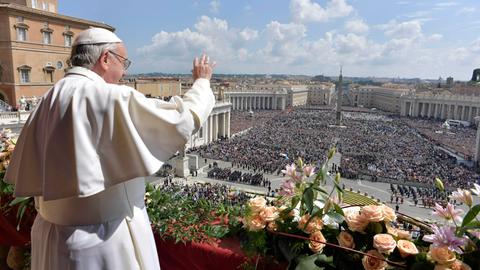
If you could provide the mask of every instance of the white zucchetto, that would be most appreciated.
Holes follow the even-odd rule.
[[[121,43],[122,41],[117,35],[110,31],[106,29],[102,28],[90,28],[88,29],[83,31],[78,34],[73,43],[73,46],[81,45],[86,44],[90,44],[111,43]]]

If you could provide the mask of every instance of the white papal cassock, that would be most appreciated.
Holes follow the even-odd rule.
[[[215,101],[208,79],[197,79],[190,90],[182,98],[173,97],[170,102],[147,98],[133,88],[107,83],[95,73],[85,68],[73,67],[43,98],[24,126],[5,177],[6,181],[15,185],[15,196],[35,196],[38,213],[32,229],[32,269],[50,270],[59,269],[160,269],[152,232],[144,204],[145,181],[143,177],[153,174],[166,160],[183,147],[191,134],[199,129],[213,109]]]

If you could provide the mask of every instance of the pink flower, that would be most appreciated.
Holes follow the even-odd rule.
[[[285,175],[289,177],[293,180],[297,182],[301,181],[302,179],[302,175],[297,173],[296,169],[297,169],[295,164],[290,164],[292,165],[286,165],[286,170],[282,170],[282,173],[287,174]]]
[[[264,207],[259,213],[259,216],[266,222],[272,222],[276,219],[278,218],[279,214],[278,209],[274,206]]]
[[[451,269],[454,270],[471,270],[471,267],[463,262],[457,259],[451,266]]]
[[[311,166],[305,166],[303,169],[304,173],[306,177],[309,177],[314,174],[315,167]]]
[[[362,266],[363,264],[365,270],[384,270],[387,265],[387,263],[382,259],[386,258],[376,250],[371,250],[366,253],[375,257],[365,256],[363,257],[362,262]]]
[[[256,197],[249,200],[247,204],[249,206],[253,213],[257,213],[264,209],[266,206],[266,202],[267,202],[265,198],[260,196],[256,196]]]
[[[280,188],[279,194],[282,196],[287,196],[287,197],[295,195],[295,184],[294,182],[290,180],[285,180],[287,181],[284,181]]]
[[[384,220],[384,218],[383,207],[375,205],[367,205],[362,208],[360,214],[360,218],[367,222],[379,222]]]
[[[345,212],[345,221],[347,222],[348,228],[352,231],[363,232],[367,226],[369,222],[365,220],[360,217],[360,213],[357,211],[347,211],[349,212]]]
[[[326,240],[321,232],[322,231],[314,231],[310,236],[311,242],[310,240],[309,247],[313,253],[317,253],[322,252],[322,251],[325,246],[324,242],[326,242]]]
[[[398,240],[397,245],[397,247],[402,258],[405,258],[409,256],[418,254],[419,252],[417,248],[414,243],[406,240]]]
[[[444,208],[440,205],[436,203],[435,204],[434,211],[431,213],[434,215],[445,219],[449,221],[454,220],[459,222],[463,219],[460,215],[464,213],[464,211],[460,209],[455,209],[453,205],[449,203],[448,202],[446,208]]]
[[[337,237],[338,242],[340,246],[348,248],[355,248],[355,244],[353,236],[349,233],[345,231],[342,231]]]
[[[244,225],[248,230],[253,231],[258,231],[264,229],[266,226],[267,225],[263,218],[258,215],[253,216],[243,221]]]
[[[452,195],[449,197],[452,199],[457,200],[461,202],[470,207],[472,206],[473,201],[472,196],[470,191],[458,188],[457,191],[452,192]]]
[[[390,234],[376,234],[374,237],[373,247],[377,249],[380,253],[389,254],[396,248],[397,244],[396,242]]]
[[[455,233],[456,227],[452,226],[445,225],[439,228],[437,225],[432,225],[431,228],[434,234],[423,236],[423,241],[433,243],[432,247],[446,247],[448,250],[456,252],[459,254],[463,254],[461,247],[465,246],[468,240],[466,238],[462,238],[456,237]]]

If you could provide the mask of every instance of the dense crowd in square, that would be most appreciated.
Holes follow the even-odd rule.
[[[443,179],[447,187],[470,187],[472,182],[478,183],[480,176],[467,166],[457,164],[456,159],[443,150],[439,146],[448,146],[448,138],[434,140],[423,135],[414,123],[425,126],[428,120],[405,119],[380,113],[343,112],[343,124],[345,128],[335,127],[335,113],[327,111],[299,109],[279,113],[269,120],[254,127],[247,133],[229,140],[223,140],[198,148],[198,152],[202,157],[222,160],[232,162],[235,166],[258,172],[278,175],[285,166],[300,157],[306,162],[318,167],[322,164],[329,149],[335,145],[342,156],[339,169],[343,176],[353,179],[368,175],[371,179],[386,181],[390,180],[411,183],[431,184],[436,177]],[[456,133],[458,145],[465,138],[471,139],[471,130],[466,129]],[[433,122],[429,125],[432,129],[437,125]],[[232,122],[233,128],[237,122]]]

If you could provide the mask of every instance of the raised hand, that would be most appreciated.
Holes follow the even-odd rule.
[[[213,70],[216,64],[215,62],[211,63],[209,57],[205,54],[203,54],[199,60],[197,56],[193,61],[193,65],[192,74],[194,80],[198,79],[199,78],[204,78],[210,80],[212,76]]]

